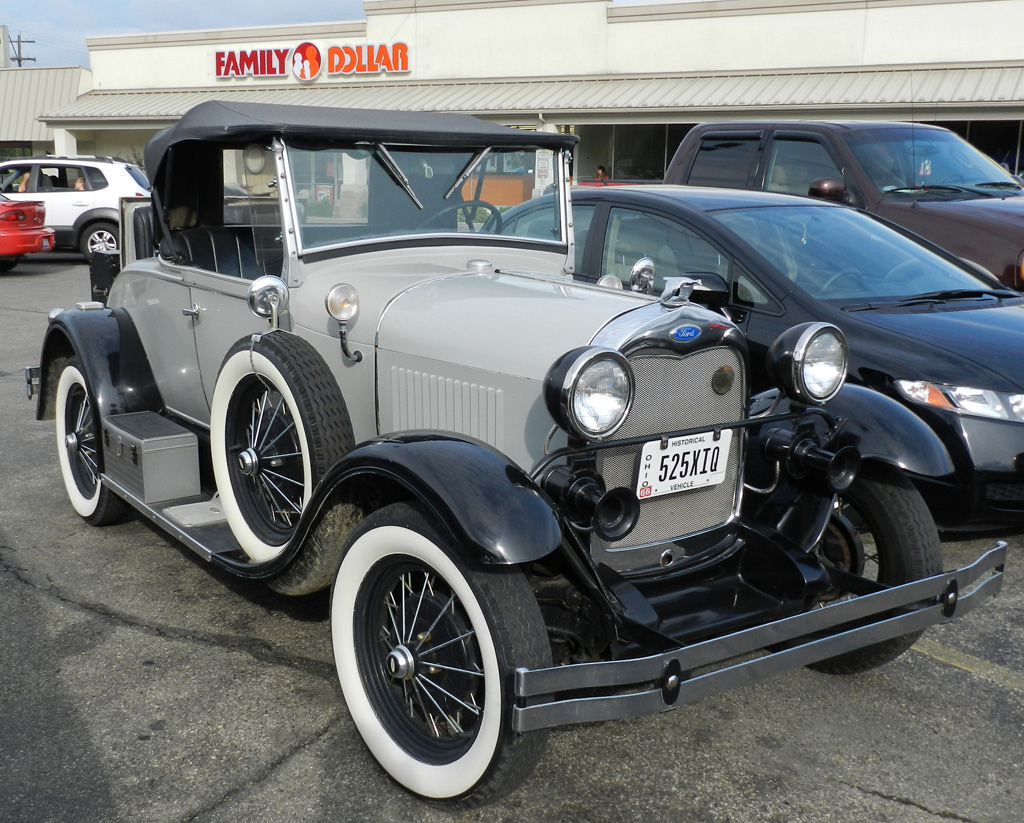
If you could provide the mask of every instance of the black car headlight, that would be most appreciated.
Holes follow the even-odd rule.
[[[1024,394],[999,392],[980,388],[931,383],[926,381],[900,379],[895,381],[896,387],[902,396],[911,401],[968,415],[1017,422],[1024,422]]]
[[[589,440],[603,439],[615,432],[624,421],[632,403],[634,391],[634,377],[628,361],[618,351],[597,347],[585,347],[566,353],[551,367],[545,381],[545,399],[550,413],[559,424],[574,434]]]
[[[804,403],[817,404],[825,403],[839,392],[845,380],[848,362],[848,349],[845,338],[840,329],[830,324],[821,322],[811,322],[795,326],[782,333],[771,345],[766,360],[768,372],[774,383],[793,399]]]

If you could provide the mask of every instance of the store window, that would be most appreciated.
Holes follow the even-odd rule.
[[[581,138],[574,155],[573,179],[578,183],[585,184],[600,180],[598,169],[603,167],[610,180],[616,182],[643,181],[661,181],[664,177],[665,169],[686,133],[692,128],[692,124],[667,124],[645,125],[593,125],[577,126],[575,132]]]

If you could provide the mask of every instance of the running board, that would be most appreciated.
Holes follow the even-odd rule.
[[[218,499],[204,496],[200,499],[175,500],[156,505],[146,503],[142,498],[118,482],[108,474],[103,473],[100,478],[103,484],[168,534],[180,541],[208,561],[216,556],[233,555],[242,555],[242,551],[229,528]]]

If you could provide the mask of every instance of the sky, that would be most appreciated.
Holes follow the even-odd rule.
[[[6,0],[0,8],[0,25],[7,25],[12,42],[21,34],[22,41],[34,40],[21,46],[22,57],[35,57],[35,62],[23,62],[25,67],[90,65],[85,41],[87,37],[107,35],[230,28],[360,20],[365,19],[361,0],[299,0],[288,3],[277,0],[246,0],[242,3],[228,3],[220,0],[76,0]]]

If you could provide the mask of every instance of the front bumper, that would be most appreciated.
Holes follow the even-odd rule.
[[[1007,543],[1002,542],[965,568],[863,595],[799,614],[655,655],[638,658],[577,664],[534,670],[516,669],[513,727],[518,733],[573,723],[629,718],[661,712],[795,668],[920,630],[966,613],[1001,590]]]
[[[915,482],[927,502],[940,529],[987,528],[1024,522],[1024,423],[973,416],[946,411],[921,410],[911,406],[923,417],[944,443],[956,467],[955,476],[945,478],[914,478]]]

